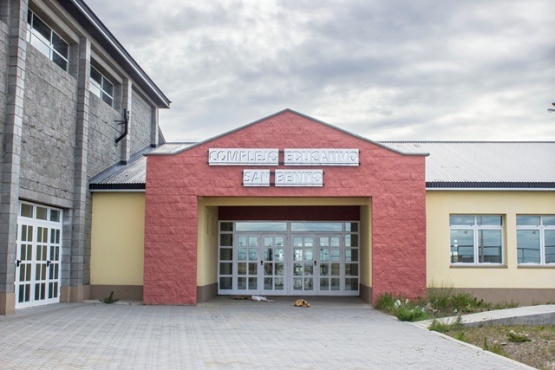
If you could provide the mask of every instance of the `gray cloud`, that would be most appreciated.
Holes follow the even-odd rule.
[[[201,140],[232,129],[288,107],[371,139],[444,140],[555,140],[555,116],[546,112],[549,103],[555,99],[555,44],[552,40],[555,28],[552,18],[555,8],[551,0],[463,1],[332,1],[284,0],[273,2],[250,0],[222,2],[211,0],[200,2],[169,0],[163,2],[94,0],[90,6],[173,102],[171,110],[161,114],[162,129],[169,140]]]

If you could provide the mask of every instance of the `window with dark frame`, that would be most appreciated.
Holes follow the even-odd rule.
[[[91,65],[90,72],[90,79],[89,90],[102,99],[106,103],[113,108],[114,85],[100,72],[96,68]]]
[[[32,11],[29,11],[27,19],[28,23],[27,41],[65,71],[68,69],[69,49],[69,44],[66,42]]]

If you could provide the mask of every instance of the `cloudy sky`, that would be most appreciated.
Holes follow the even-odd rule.
[[[167,141],[194,141],[203,140],[288,108],[374,140],[555,140],[555,114],[546,112],[555,98],[555,0],[457,0],[384,1],[372,0],[166,0],[87,0],[88,4],[173,103],[171,109],[161,113],[161,125]]]

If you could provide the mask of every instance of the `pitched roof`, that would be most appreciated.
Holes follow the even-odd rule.
[[[427,188],[477,188],[512,189],[516,188],[529,189],[555,189],[555,142],[469,142],[455,141],[451,142],[429,141],[387,141],[381,143],[402,152],[423,152],[431,154],[426,158],[426,176]]]
[[[487,142],[383,141],[379,143],[402,153],[429,154],[426,158],[426,185],[428,189],[555,189],[555,142]],[[90,181],[90,191],[115,190],[141,190],[145,188],[146,174],[146,154],[175,154],[195,144],[193,143],[167,143],[157,148],[147,148],[133,155],[127,164],[116,164],[96,175]]]
[[[131,56],[114,36],[87,5],[83,0],[59,0],[59,2],[79,23],[90,34],[95,38],[98,42],[121,66],[130,76],[157,105],[160,108],[169,108],[171,102]]]
[[[89,189],[92,191],[102,191],[123,190],[127,191],[138,190],[144,190],[146,181],[146,159],[145,154],[152,152],[169,152],[185,148],[192,143],[166,143],[157,148],[147,147],[132,155],[127,163],[121,162],[109,167],[92,177],[89,182]]]
[[[198,145],[205,144],[226,136],[248,128],[252,126],[260,124],[275,117],[286,114],[291,114],[312,122],[319,124],[358,139],[384,148],[391,151],[398,152],[396,149],[383,145],[380,143],[350,132],[338,127],[299,112],[289,108],[287,108],[234,129],[220,134],[203,141],[194,144],[188,147],[170,153],[168,152],[160,151],[148,153],[148,155],[170,155],[177,154],[178,152],[191,149]],[[400,153],[407,155],[423,155],[420,153]]]

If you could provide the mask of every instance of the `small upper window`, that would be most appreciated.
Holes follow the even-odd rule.
[[[503,263],[503,255],[502,216],[498,215],[450,215],[450,242],[451,264],[472,264],[476,265],[487,264],[499,264]]]
[[[89,90],[99,97],[105,102],[113,108],[113,99],[114,85],[103,75],[95,68],[91,64],[90,73],[90,82],[89,86]]]
[[[539,215],[517,215],[517,242],[518,264],[533,264],[540,265],[555,264],[555,216]]]
[[[27,41],[64,70],[67,71],[68,65],[69,45],[44,22],[35,14],[31,10],[28,13],[28,24]]]

